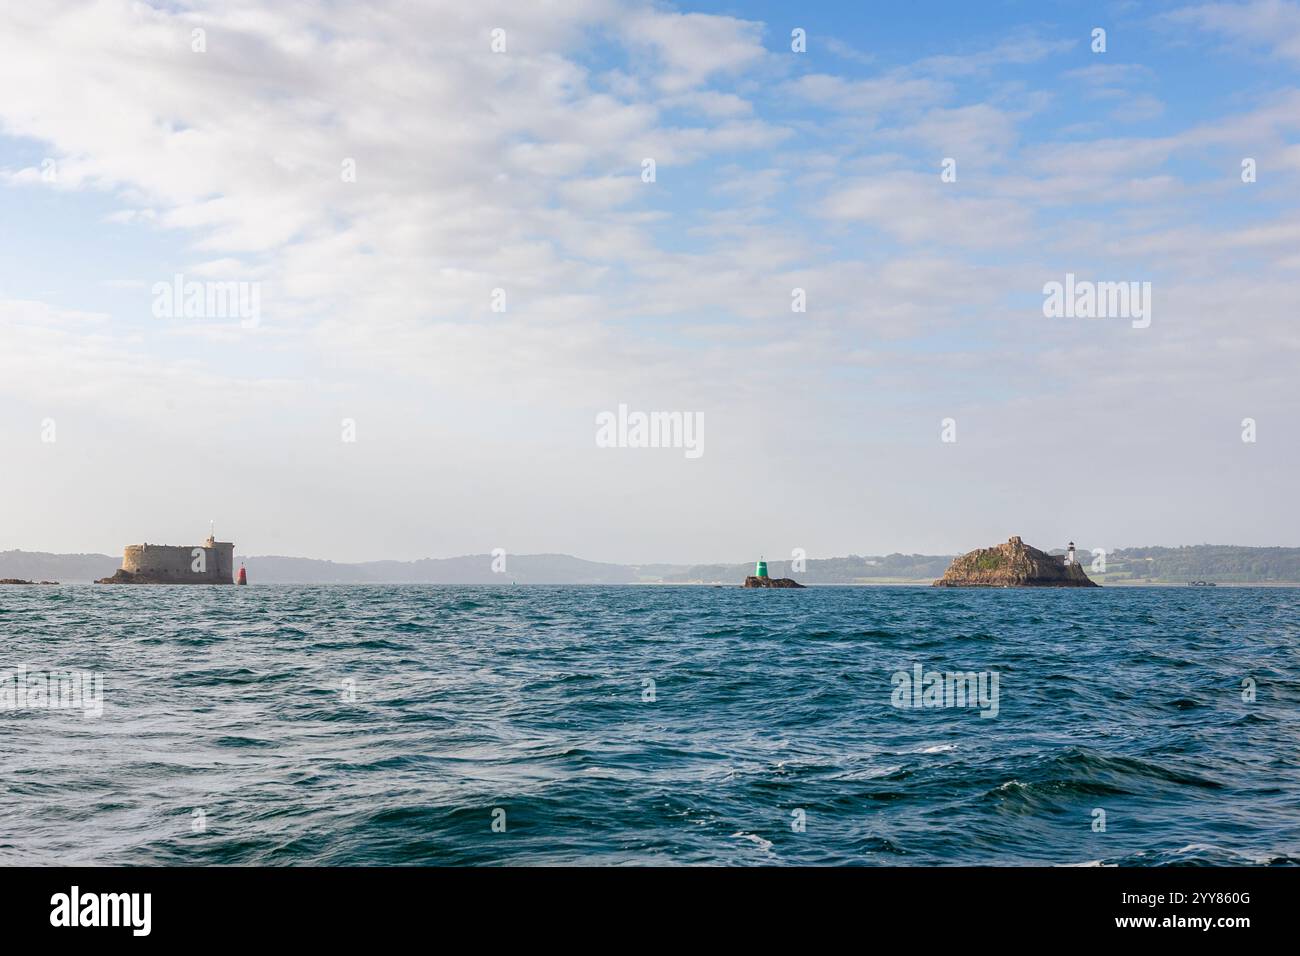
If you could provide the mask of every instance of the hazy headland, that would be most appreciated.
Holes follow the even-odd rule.
[[[352,563],[292,556],[237,556],[235,561],[245,563],[252,583],[463,584],[738,584],[753,571],[753,560],[730,563],[682,564],[659,563],[638,565],[593,561],[565,554],[507,554],[502,557],[486,553],[409,561],[386,560]],[[1103,585],[1148,584],[1185,584],[1190,581],[1248,585],[1300,584],[1300,548],[1199,545],[1178,547],[1142,547],[1117,549],[1104,554],[1104,571],[1090,548],[1078,549],[1089,575]],[[815,585],[892,584],[927,584],[941,576],[955,555],[894,554],[805,559],[801,568],[794,561],[767,559],[772,574]],[[97,553],[65,554],[12,550],[0,552],[0,577],[83,584],[112,574],[121,564],[121,557]]]

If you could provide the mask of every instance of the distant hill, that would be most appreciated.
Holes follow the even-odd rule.
[[[767,561],[770,577],[791,577],[803,583],[816,584],[849,584],[893,581],[904,582],[930,581],[942,576],[953,556],[904,555],[896,553],[885,556],[867,557],[852,555],[847,557],[823,559],[807,559],[803,570],[795,570],[791,561]],[[690,566],[663,574],[663,583],[735,583],[754,573],[754,561],[741,564],[718,564]]]
[[[740,584],[753,570],[753,562],[694,565],[663,564],[625,565],[590,561],[563,554],[507,555],[505,573],[493,573],[490,553],[447,558],[351,563],[283,556],[243,556],[252,583],[303,583],[556,584]],[[1102,584],[1149,583],[1183,583],[1202,580],[1228,584],[1300,584],[1300,548],[1260,548],[1212,545],[1118,549],[1107,554],[1105,575],[1091,571],[1091,550],[1081,547],[1079,556],[1090,576]],[[770,575],[816,584],[928,583],[942,576],[953,555],[891,555],[808,559],[802,572],[793,570],[790,561],[768,561]],[[99,554],[58,554],[12,550],[0,552],[0,577],[82,583],[111,575],[120,566],[121,558]]]
[[[525,584],[630,584],[639,581],[635,567],[595,562],[560,554],[506,555],[504,573],[493,572],[493,555],[481,554],[449,558],[408,561],[381,561],[352,564],[342,564],[329,561],[277,556],[253,556],[236,560],[245,562],[250,580],[259,583],[394,583],[495,584],[515,582]]]
[[[236,556],[236,563],[245,562],[250,580],[256,583],[416,583],[483,584],[508,582],[562,584],[629,584],[645,580],[656,581],[673,566],[656,565],[648,578],[635,567],[595,562],[561,554],[507,555],[504,573],[494,573],[490,553],[441,559],[340,563],[326,560],[281,556]],[[0,552],[0,578],[84,583],[112,575],[123,559],[100,554],[58,554],[15,550]]]
[[[101,554],[59,554],[11,550],[0,552],[0,578],[14,578],[24,580],[49,580],[67,583],[87,582],[112,575],[122,564],[121,554],[115,557]]]
[[[1119,549],[1107,556],[1107,572],[1101,581],[1114,583],[1151,581],[1183,583],[1202,580],[1220,583],[1300,583],[1300,548],[1260,548],[1214,545],[1171,547],[1151,547]]]

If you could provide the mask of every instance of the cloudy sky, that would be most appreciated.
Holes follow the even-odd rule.
[[[704,561],[768,555],[962,551],[1020,534],[1036,545],[1300,544],[1295,490],[1300,344],[1300,3],[845,3],[451,2],[33,2],[0,9],[0,549],[118,552],[128,542],[194,543],[212,520],[241,553],[363,559],[557,551],[610,561]],[[1043,285],[1070,273],[1095,282],[1151,282],[1151,320],[1044,317]],[[597,447],[596,416],[619,407],[703,416],[703,451]],[[158,290],[179,275],[188,283],[238,282],[258,296],[257,316],[167,314]]]

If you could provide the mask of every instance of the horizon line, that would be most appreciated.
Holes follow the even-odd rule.
[[[759,560],[768,560],[773,563],[787,563],[798,559],[793,555],[769,559],[764,555],[744,559],[676,561],[664,560],[624,561],[583,557],[574,553],[559,551],[512,552],[504,550],[509,558],[562,557],[590,563],[628,567],[641,567],[651,565],[703,566],[714,565],[744,565]],[[451,561],[463,559],[494,558],[493,551],[457,553],[440,557],[428,555],[417,558],[373,558],[357,560],[345,560],[284,553],[234,554],[237,559],[285,559],[314,561],[343,565],[359,565],[383,563],[409,564],[424,561]],[[839,560],[856,557],[867,558],[897,555],[933,558],[949,558],[1002,544],[998,542],[962,551],[942,552],[901,551],[897,550],[871,553],[849,553],[819,557],[804,554],[801,559],[809,562]],[[1198,544],[1160,545],[1129,545],[1106,549],[1106,553],[1159,548],[1170,550],[1204,547],[1293,550],[1300,549],[1300,545],[1246,545],[1205,542]],[[0,552],[65,556],[91,556],[116,557],[112,552],[94,551],[61,551],[31,550],[14,547]],[[1039,549],[1049,554],[1056,550],[1065,551],[1064,547]],[[186,547],[191,545],[159,545],[161,547]],[[1079,551],[1088,552],[1092,549],[1080,547]]]

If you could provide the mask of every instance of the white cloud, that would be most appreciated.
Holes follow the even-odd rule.
[[[1300,4],[1290,0],[1253,0],[1242,3],[1215,3],[1199,4],[1171,12],[1165,15],[1170,22],[1183,25],[1191,25],[1216,36],[1228,45],[1250,49],[1266,48],[1278,57],[1300,61]]]
[[[866,112],[872,114],[895,110],[913,111],[924,104],[941,102],[952,90],[946,83],[933,79],[909,76],[896,72],[884,76],[855,80],[824,74],[807,74],[789,82],[788,90],[794,96],[825,107],[858,113]]]
[[[820,205],[818,213],[829,219],[868,223],[905,243],[953,244],[980,249],[1027,242],[1031,236],[1031,219],[1026,210],[1011,200],[974,197],[960,189],[959,183],[942,183],[937,169],[931,176],[917,173],[895,173],[849,182],[830,194]]]
[[[500,509],[480,495],[529,463],[532,524],[517,531],[553,548],[554,502],[573,499],[571,516],[610,492],[593,477],[623,467],[585,461],[590,411],[628,400],[646,407],[704,409],[712,424],[705,468],[665,479],[713,521],[647,522],[618,533],[595,521],[582,526],[598,557],[681,557],[731,548],[752,518],[734,509],[737,475],[778,472],[796,501],[812,499],[791,475],[834,474],[873,454],[901,408],[927,423],[952,402],[1045,431],[1061,417],[1037,398],[1104,382],[1109,419],[1087,407],[1077,420],[1141,435],[1112,410],[1142,408],[1152,380],[1192,388],[1214,364],[1207,343],[1232,354],[1219,382],[1276,409],[1289,400],[1278,371],[1295,360],[1289,305],[1294,298],[1297,92],[1283,90],[1158,137],[1125,136],[1101,114],[1097,133],[1060,135],[1065,122],[1019,68],[1040,63],[1039,81],[1059,79],[1052,55],[1081,48],[1081,40],[1023,36],[870,74],[869,55],[825,41],[856,73],[798,72],[780,28],[765,52],[763,23],[610,0],[564,3],[224,4],[205,12],[104,0],[96,4],[11,5],[0,12],[0,123],[25,149],[0,188],[95,193],[85,241],[139,241],[140,263],[69,261],[66,302],[80,283],[130,303],[116,314],[5,300],[0,306],[0,386],[10,398],[109,422],[121,461],[206,443],[257,464],[269,524],[278,498],[324,513],[352,476],[386,482],[373,522],[346,516],[354,553],[328,553],[330,537],[307,527],[293,549],[341,558],[479,549]],[[1158,278],[1158,318],[1146,337],[1042,323],[1035,297],[1043,281],[1084,260]],[[262,326],[149,322],[144,291],[178,267],[195,276],[262,281]],[[1157,114],[1159,76],[1118,64],[1073,71],[1067,80],[1131,123]],[[1241,197],[1242,223],[1225,229],[1207,209],[1240,186],[1234,167],[1248,147],[1266,175]],[[885,500],[939,487],[911,460],[871,470]],[[352,465],[337,456],[337,419],[360,414],[374,443]],[[848,519],[845,534],[869,535],[893,520],[902,547],[907,524],[892,502]],[[1252,23],[1271,23],[1285,53],[1286,6],[1252,6]],[[662,488],[631,467],[625,498],[647,500]],[[1223,169],[1223,179],[1188,183],[1176,160]],[[29,158],[45,152],[60,165],[56,187]],[[940,182],[939,161],[957,157],[958,182]],[[490,52],[489,29],[507,30],[508,53]],[[190,28],[207,29],[208,52],[190,52]],[[814,500],[805,520],[841,526]],[[808,312],[791,312],[792,288],[807,290]],[[413,501],[453,501],[412,519]],[[645,157],[657,161],[657,182],[640,180]],[[495,288],[506,290],[506,312],[490,308]],[[323,489],[301,488],[308,463]],[[412,542],[385,547],[396,527]]]
[[[763,24],[729,17],[697,13],[683,14],[649,10],[626,17],[621,24],[624,37],[632,46],[649,48],[663,68],[654,79],[658,88],[668,93],[679,93],[698,86],[716,74],[733,74],[754,66],[766,55],[761,42]]]

